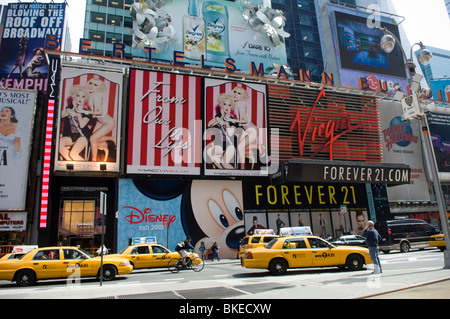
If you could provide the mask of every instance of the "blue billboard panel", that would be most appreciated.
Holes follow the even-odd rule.
[[[380,46],[380,41],[383,36],[383,32],[377,28],[371,27],[367,24],[367,17],[358,16],[336,11],[334,12],[335,18],[336,30],[340,61],[342,69],[348,69],[365,72],[405,78],[406,76],[401,48],[397,45],[391,53],[387,53],[382,50]],[[381,22],[381,27],[385,27],[399,38],[398,26],[392,24]]]
[[[19,3],[8,4],[5,15],[6,15],[0,51],[0,76],[3,87],[7,88],[26,89],[46,91],[47,85],[48,66],[45,57],[45,41],[50,37],[55,41],[63,38],[65,13],[66,3]]]

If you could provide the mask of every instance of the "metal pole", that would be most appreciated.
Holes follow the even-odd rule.
[[[446,247],[444,254],[444,268],[450,268],[450,236],[449,225],[447,215],[445,208],[445,203],[439,178],[438,173],[438,169],[436,160],[429,131],[429,127],[428,122],[426,115],[421,118],[423,140],[424,138],[425,150],[429,161],[433,183],[436,200],[438,205],[441,222],[442,229],[444,236]]]
[[[102,286],[103,278],[103,265],[104,245],[104,229],[106,210],[106,195],[104,192],[100,192],[100,212],[102,216],[102,225],[101,242],[101,246],[100,250],[101,256],[100,275],[100,286]]]

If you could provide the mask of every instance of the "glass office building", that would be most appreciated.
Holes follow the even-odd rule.
[[[290,37],[286,39],[286,46],[288,63],[298,81],[299,69],[309,70],[311,74],[311,80],[317,82],[321,82],[321,75],[324,70],[323,60],[316,14],[316,10],[314,0],[272,0],[272,8],[278,9],[284,12],[286,19],[286,24],[285,31],[290,32]]]
[[[118,42],[126,45],[126,57],[131,59],[132,55],[131,49],[132,39],[131,31],[133,24],[130,14],[130,7],[134,0],[87,0],[86,7],[86,11],[84,27],[84,38],[93,40],[91,52],[95,55],[106,56],[110,57],[113,56],[113,45]]]

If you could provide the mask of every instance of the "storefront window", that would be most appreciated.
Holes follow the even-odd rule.
[[[58,242],[66,246],[74,246],[78,245],[90,252],[95,252],[95,248],[99,248],[100,244],[102,229],[102,216],[100,212],[100,191],[108,192],[106,188],[86,187],[62,187],[61,191],[60,208],[58,234]]]

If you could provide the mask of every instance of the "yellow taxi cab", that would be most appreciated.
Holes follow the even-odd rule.
[[[438,248],[442,251],[444,251],[446,249],[446,245],[444,235],[442,234],[438,234],[436,235],[432,235],[430,238],[429,242],[428,242],[430,247],[434,247]]]
[[[99,277],[101,265],[101,257],[94,257],[82,249],[75,247],[47,247],[34,249],[19,259],[9,259],[0,261],[0,280],[15,281],[18,286],[29,286],[35,284],[37,280],[48,279],[92,277]],[[103,258],[103,280],[112,280],[118,275],[123,275],[131,273],[132,267],[127,259],[105,256]]]
[[[154,243],[150,243],[146,244],[141,244],[133,245],[129,246],[124,249],[118,254],[108,255],[123,258],[129,260],[134,269],[151,268],[160,268],[167,267],[169,261],[174,258],[179,258],[182,256],[177,252],[173,252],[166,248],[158,244]]]
[[[241,260],[244,256],[245,252],[249,249],[263,247],[267,244],[273,239],[278,237],[273,230],[269,229],[256,229],[255,234],[250,236],[246,236],[240,241],[239,246],[239,250],[238,255]]]
[[[241,265],[247,268],[268,269],[272,274],[277,275],[284,274],[289,268],[314,267],[334,267],[347,268],[350,270],[361,270],[364,264],[371,264],[372,262],[367,248],[352,246],[335,246],[319,237],[311,235],[304,235],[300,236],[295,236],[281,237],[274,239],[268,244],[265,247],[247,250],[242,261]]]

